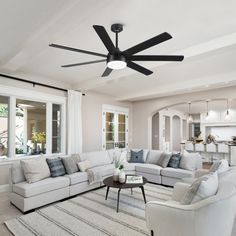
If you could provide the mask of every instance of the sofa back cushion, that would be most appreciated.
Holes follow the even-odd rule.
[[[130,163],[144,163],[143,154],[143,150],[141,150],[136,152],[132,150],[131,151],[131,156],[129,162]]]
[[[198,169],[198,164],[200,158],[201,160],[201,157],[199,153],[190,153],[185,150],[184,149],[180,163],[180,168],[192,171],[196,171],[194,170]]]
[[[66,171],[61,158],[49,158],[51,159],[46,159],[48,165],[50,170],[51,177],[55,177],[62,176],[66,174]]]
[[[91,152],[83,153],[80,155],[81,161],[87,160],[90,161],[91,167],[89,168],[92,168],[96,166],[98,166],[110,164],[113,162],[112,158],[110,158],[108,152],[106,151],[98,151],[94,152]]]
[[[146,161],[146,163],[154,164],[158,164],[157,163],[163,152],[164,151],[156,150],[149,150]]]
[[[46,161],[45,158],[40,157],[40,158],[26,160],[22,160],[20,161],[24,174],[25,177],[28,183],[33,183],[49,177],[50,177],[50,171]]]
[[[26,181],[23,170],[21,166],[20,162],[14,162],[11,167],[11,180],[13,184],[15,184]]]

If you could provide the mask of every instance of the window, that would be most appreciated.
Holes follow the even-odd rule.
[[[52,153],[60,153],[61,151],[61,105],[53,104],[52,107]]]
[[[42,153],[45,154],[46,152],[46,104],[44,103],[37,102],[25,100],[17,99],[16,102],[16,125],[15,130],[16,134],[15,145],[15,150],[16,154],[31,155],[37,155]]]
[[[5,156],[7,156],[8,152],[8,97],[0,96],[0,157]]]
[[[128,147],[128,109],[124,108],[123,111],[119,107],[120,111],[115,107],[110,106],[106,107],[103,110],[103,148],[104,150],[117,148],[124,148]]]

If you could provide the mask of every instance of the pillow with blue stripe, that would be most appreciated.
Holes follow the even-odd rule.
[[[46,160],[50,170],[51,176],[51,177],[55,177],[62,176],[66,174],[66,171],[62,161],[61,158],[53,158],[51,159],[47,158]]]

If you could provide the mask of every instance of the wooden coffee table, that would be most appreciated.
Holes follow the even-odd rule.
[[[113,176],[111,176],[104,179],[103,182],[107,188],[105,200],[107,200],[108,195],[110,187],[111,188],[118,188],[117,205],[117,213],[119,210],[119,203],[120,193],[121,189],[126,189],[130,188],[132,194],[132,189],[137,187],[141,189],[144,201],[146,203],[145,191],[144,190],[144,185],[148,182],[146,178],[144,176],[143,179],[143,183],[133,184],[120,183],[118,182],[113,181]]]

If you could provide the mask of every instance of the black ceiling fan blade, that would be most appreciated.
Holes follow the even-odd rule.
[[[107,32],[103,26],[97,25],[93,25],[93,27],[100,38],[107,49],[111,54],[115,51],[115,47]]]
[[[77,52],[88,54],[102,57],[107,57],[107,55],[99,53],[88,51],[75,48],[73,48],[61,45],[55,44],[49,44],[50,48],[51,47],[67,50]]]
[[[108,67],[107,66],[104,72],[103,71],[102,77],[104,77],[109,76],[112,71],[113,70]]]
[[[134,61],[183,61],[184,57],[185,56],[179,55],[134,55],[130,57],[127,59]]]
[[[60,67],[66,68],[67,67],[71,67],[85,65],[98,63],[107,61],[105,60],[107,59],[103,59],[101,60],[91,61],[79,63],[64,65],[63,65]]]
[[[128,67],[141,73],[145,75],[149,75],[153,73],[153,72],[135,63],[130,61],[127,61],[127,67]]]
[[[143,42],[132,47],[124,51],[123,53],[127,55],[132,55],[144,50],[151,47],[168,40],[172,38],[172,37],[169,33],[165,32],[152,38]]]

